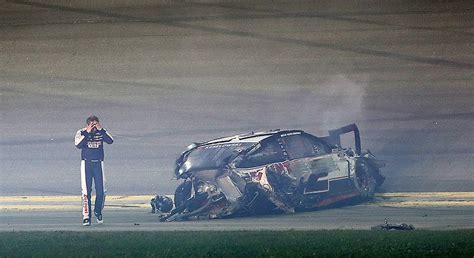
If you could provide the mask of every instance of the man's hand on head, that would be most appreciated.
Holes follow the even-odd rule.
[[[95,128],[100,131],[101,129],[102,131],[102,125],[101,127],[100,123],[97,122],[95,125]]]
[[[95,123],[94,122],[90,122],[92,123],[87,124],[86,129],[87,133],[91,133],[94,127],[95,127]]]

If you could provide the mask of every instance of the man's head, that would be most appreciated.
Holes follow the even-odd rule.
[[[89,125],[93,123],[97,124],[98,122],[99,124],[99,118],[96,116],[91,116],[86,119],[86,124]]]

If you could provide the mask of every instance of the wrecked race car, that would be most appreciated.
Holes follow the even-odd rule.
[[[357,197],[368,198],[372,197],[376,188],[383,183],[384,179],[379,170],[385,165],[376,159],[369,151],[362,153],[359,132],[355,123],[329,132],[327,137],[317,137],[300,130],[279,130],[260,132],[221,138],[201,143],[192,144],[182,153],[176,161],[175,173],[177,178],[184,181],[177,187],[174,196],[174,209],[161,209],[161,202],[152,201],[153,212],[161,213],[161,221],[178,221],[192,219],[204,219],[276,213],[292,213],[296,211],[314,209]],[[355,149],[341,147],[341,135],[353,132],[355,143]],[[154,200],[162,200],[167,197],[158,195]]]

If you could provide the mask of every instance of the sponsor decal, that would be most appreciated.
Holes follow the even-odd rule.
[[[87,144],[88,148],[92,149],[96,149],[100,147],[102,143],[103,142],[97,141],[91,141],[87,142]]]
[[[289,132],[291,133],[286,133],[281,135],[281,137],[284,137],[294,135],[299,135],[302,133],[300,132]]]
[[[235,147],[239,147],[243,145],[240,143],[227,143],[225,144],[219,144],[203,146],[202,149],[211,149],[218,148]]]
[[[84,215],[88,215],[89,214],[88,205],[88,199],[86,194],[85,193],[82,197],[83,205],[83,213]]]

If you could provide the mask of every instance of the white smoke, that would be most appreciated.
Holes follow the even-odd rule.
[[[267,122],[283,128],[300,128],[314,132],[325,132],[330,129],[332,129],[362,120],[364,116],[364,107],[363,102],[366,95],[366,85],[353,82],[343,75],[338,75],[323,82],[319,81],[307,81],[292,88],[287,88],[274,97],[269,101],[265,101],[267,105],[263,108],[270,117],[267,117]],[[276,114],[274,110],[279,110]]]

